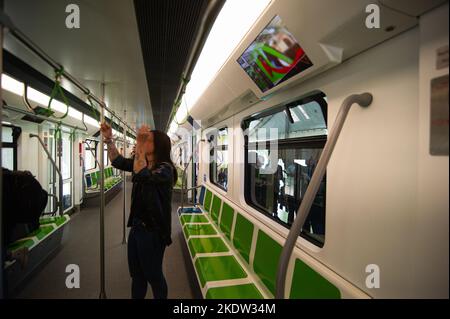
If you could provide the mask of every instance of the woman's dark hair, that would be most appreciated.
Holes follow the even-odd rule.
[[[154,150],[154,154],[157,165],[164,162],[168,163],[172,166],[173,170],[174,184],[175,184],[178,178],[177,171],[173,162],[171,158],[171,141],[167,134],[161,131],[157,130],[152,130],[153,136]]]

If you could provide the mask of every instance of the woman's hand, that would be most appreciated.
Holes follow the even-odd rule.
[[[101,123],[100,128],[101,133],[103,136],[105,140],[111,140],[113,136],[112,132],[112,128],[106,122],[102,122],[104,123]]]
[[[145,125],[144,125],[138,130],[136,139],[137,145],[143,146],[150,138],[151,136],[151,133],[149,127]]]

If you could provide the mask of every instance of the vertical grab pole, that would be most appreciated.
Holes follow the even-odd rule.
[[[126,244],[127,243],[126,238],[126,172],[124,171],[122,172],[123,178],[123,235],[122,244]],[[127,158],[126,157],[127,141],[127,128],[124,124],[123,128],[124,130],[123,137],[124,135],[123,142],[123,157]],[[126,110],[124,110],[124,121],[126,121]]]
[[[104,222],[105,196],[104,181],[104,141],[102,136],[100,139],[100,170],[101,174],[100,179],[100,238],[100,292],[99,299],[106,299],[105,284],[105,245]],[[102,124],[104,121],[104,105],[102,104],[100,108],[100,120]],[[102,101],[104,104],[104,93],[105,85],[106,84],[102,83]]]
[[[297,212],[297,215],[290,230],[282,251],[279,261],[276,280],[276,299],[283,299],[285,296],[285,287],[286,275],[289,262],[295,244],[310,210],[326,170],[327,165],[337,141],[345,120],[352,105],[356,103],[363,107],[368,107],[372,102],[373,98],[370,93],[350,95],[344,101],[337,116],[319,160],[310,182],[307,188],[303,199]]]
[[[4,275],[3,267],[4,263],[4,255],[6,255],[6,251],[4,251],[3,244],[3,226],[2,197],[2,192],[0,192],[0,265],[2,266],[0,272],[0,299],[5,298],[6,294]],[[0,23],[0,43],[2,50],[0,50],[0,88],[1,86],[1,75],[3,71],[3,25],[4,24]],[[2,177],[2,171],[0,171],[0,190],[3,190]],[[3,13],[3,0],[0,0],[0,9]],[[2,145],[0,142],[0,162],[1,164]],[[2,90],[0,90],[0,101],[3,101],[2,96]],[[2,120],[2,112],[0,112],[0,123]]]
[[[62,174],[63,173],[59,174],[59,183],[58,192],[60,201],[59,202],[59,215],[62,216],[64,212],[64,208],[63,187],[63,179]],[[58,167],[61,172],[62,162],[62,147],[63,149],[62,140],[62,133],[60,130],[56,141],[57,147],[58,166]]]

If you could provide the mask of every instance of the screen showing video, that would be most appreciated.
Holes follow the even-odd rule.
[[[284,25],[280,17],[277,15],[258,36],[237,61],[246,72],[264,93],[279,84],[289,79],[312,66],[313,64],[292,34],[287,29]]]

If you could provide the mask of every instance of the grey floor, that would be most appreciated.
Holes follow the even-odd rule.
[[[92,298],[98,298],[100,290],[99,241],[99,208],[87,208],[73,215],[65,230],[62,246],[41,268],[36,274],[29,278],[14,298],[43,298],[47,299]],[[130,298],[130,288],[131,282],[128,270],[126,245],[122,244],[123,234],[122,230],[123,210],[123,192],[121,190],[105,207],[105,266],[106,292],[107,298],[121,299]],[[179,203],[173,202],[172,223],[172,245],[167,248],[164,259],[164,270],[169,289],[169,299],[188,299],[201,297],[199,290],[181,231],[181,227],[175,212]],[[65,283],[67,277],[66,268],[70,264],[75,264],[79,266],[80,272],[80,288],[68,289]],[[131,184],[127,182],[127,201],[129,205]],[[146,298],[152,298],[150,286]]]

